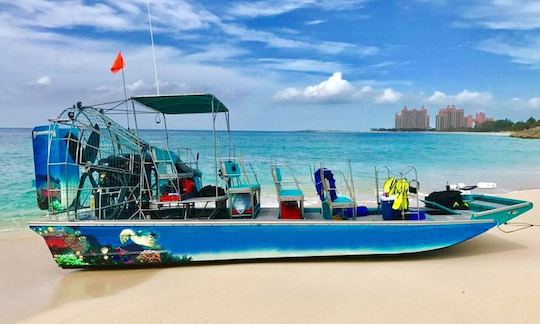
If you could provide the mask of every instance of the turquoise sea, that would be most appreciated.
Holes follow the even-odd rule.
[[[231,133],[234,154],[252,163],[262,185],[264,205],[275,205],[275,191],[270,171],[270,159],[289,164],[293,168],[309,201],[315,202],[316,194],[311,179],[309,166],[324,166],[336,171],[341,170],[347,172],[347,160],[351,161],[356,193],[362,200],[375,201],[374,166],[387,166],[396,175],[403,166],[414,165],[417,169],[422,193],[428,193],[435,190],[442,190],[447,182],[452,183],[461,182],[472,184],[481,181],[497,182],[497,188],[489,193],[497,193],[528,189],[540,188],[540,141],[516,139],[501,135],[485,134],[425,133],[350,133],[328,132],[265,132],[237,131]],[[34,177],[31,129],[0,129],[0,165],[3,170],[0,176],[0,230],[4,231],[23,226],[28,218],[44,217],[44,212],[37,208],[33,184]],[[171,131],[170,147],[192,147],[194,153],[199,153],[204,184],[214,184],[212,131]],[[164,134],[160,131],[141,131],[141,136],[151,142],[163,142]],[[221,156],[227,156],[227,137],[225,132],[218,132]],[[343,181],[338,175],[337,180],[338,188],[343,186]]]

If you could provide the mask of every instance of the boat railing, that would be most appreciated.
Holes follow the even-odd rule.
[[[382,169],[387,172],[386,173],[386,179],[390,178],[391,177],[391,173],[389,167],[385,165],[381,166],[374,166],[375,189],[376,193],[376,200],[378,208],[380,208],[381,201],[381,191],[384,189],[381,189],[379,182],[381,169]]]
[[[194,154],[192,149],[187,147],[174,147],[173,150],[175,150],[177,154],[180,158],[184,157],[186,158],[181,161],[193,169],[197,171],[199,171],[199,153]]]

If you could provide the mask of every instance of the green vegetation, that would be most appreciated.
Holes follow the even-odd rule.
[[[515,122],[515,123],[508,119],[504,119],[492,121],[487,121],[484,123],[469,130],[469,131],[486,132],[492,132],[515,131],[520,131],[536,127],[536,126],[540,126],[540,120],[536,120],[535,118],[531,117],[525,122],[521,121]]]

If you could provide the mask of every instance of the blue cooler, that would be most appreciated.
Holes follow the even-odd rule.
[[[405,213],[405,219],[408,220],[425,220],[425,211],[421,210],[409,210],[409,211]]]
[[[401,215],[400,211],[392,209],[392,206],[394,202],[394,197],[384,197],[384,196],[380,198],[380,207],[383,220],[396,220],[401,219]]]

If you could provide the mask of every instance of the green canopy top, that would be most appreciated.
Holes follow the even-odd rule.
[[[211,94],[179,94],[175,95],[157,95],[132,97],[133,100],[149,108],[164,114],[185,114],[208,113],[217,113],[228,112],[228,110],[224,104],[214,96]]]

